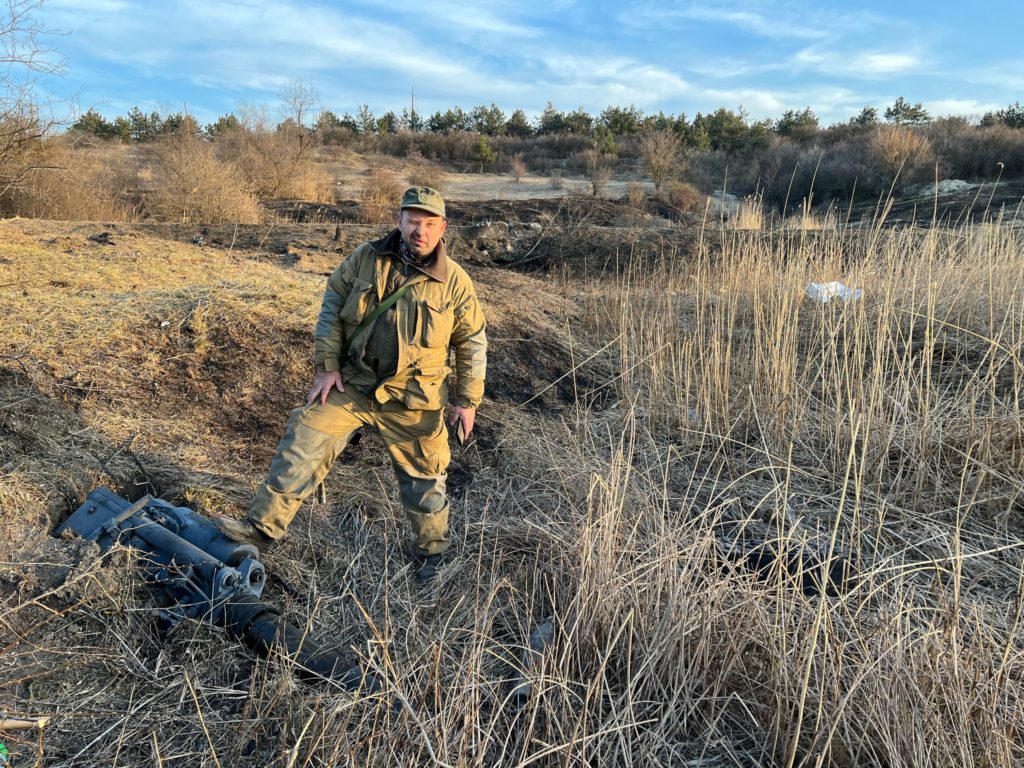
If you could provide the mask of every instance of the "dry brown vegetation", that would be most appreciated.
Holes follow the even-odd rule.
[[[648,132],[641,137],[639,143],[641,157],[657,192],[667,180],[681,177],[685,170],[685,162],[682,146],[677,136],[668,130]]]
[[[67,139],[55,139],[47,142],[38,142],[20,152],[17,160],[18,170],[0,192],[0,210],[4,215],[65,220],[87,220],[132,221],[140,216],[133,198],[136,181],[130,168],[116,155],[95,147],[77,148]]]
[[[830,231],[783,237],[764,232],[705,232],[695,254],[641,252],[617,273],[580,275],[567,250],[561,279],[471,266],[491,324],[491,373],[476,446],[456,453],[451,475],[457,548],[434,593],[418,587],[401,552],[403,533],[386,457],[372,435],[348,452],[329,480],[329,504],[304,506],[285,545],[264,559],[296,592],[272,591],[289,616],[360,657],[409,708],[296,682],[287,659],[256,660],[218,629],[190,623],[166,640],[153,631],[154,599],[134,578],[126,552],[106,559],[80,542],[50,538],[51,527],[89,487],[105,482],[133,495],[147,489],[211,512],[239,513],[264,469],[288,407],[303,393],[309,374],[308,331],[319,305],[321,262],[279,264],[258,251],[200,249],[118,229],[110,242],[86,239],[96,227],[3,223],[3,315],[8,318],[0,368],[0,499],[3,531],[0,690],[9,712],[55,715],[41,742],[46,765],[663,765],[1011,766],[1019,763],[1024,650],[1021,642],[1024,296],[1021,233],[997,226],[958,229]],[[556,627],[524,709],[510,707],[510,684],[531,629],[549,616]],[[835,278],[865,289],[863,301],[822,305],[801,298],[805,283]],[[801,566],[746,568],[760,545]],[[35,737],[7,739],[21,755],[34,755]],[[823,563],[835,589],[800,589],[822,579]]]
[[[333,203],[335,199],[333,179],[317,161],[315,140],[308,130],[295,128],[274,130],[267,126],[263,117],[248,117],[240,129],[227,131],[212,144],[217,157],[233,166],[259,199],[288,198],[314,202]]]
[[[903,182],[906,177],[917,178],[921,170],[931,165],[933,160],[930,143],[927,138],[918,132],[899,126],[880,126],[873,134],[870,145],[870,150],[882,178],[892,179],[894,184]]]
[[[400,200],[404,186],[402,180],[392,171],[383,167],[378,166],[369,168],[365,183],[360,192],[359,202],[361,219],[366,222],[376,224],[389,222],[393,220],[396,207],[396,201]]]
[[[254,189],[236,166],[218,158],[211,146],[192,136],[180,135],[168,137],[157,144],[152,151],[152,187],[144,198],[146,208],[156,220],[204,223],[258,223],[262,218],[262,209]]]

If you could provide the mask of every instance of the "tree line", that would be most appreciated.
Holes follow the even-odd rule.
[[[778,119],[751,120],[743,109],[733,110],[722,107],[708,114],[697,113],[691,121],[686,114],[673,115],[662,112],[646,115],[635,106],[610,106],[594,116],[581,107],[567,112],[550,103],[532,122],[521,108],[508,115],[494,103],[465,110],[458,106],[423,117],[414,109],[405,108],[399,115],[390,110],[377,117],[367,104],[361,105],[354,114],[322,110],[308,126],[290,116],[276,126],[277,131],[312,130],[328,143],[346,135],[382,137],[404,131],[440,134],[475,133],[490,137],[507,136],[517,138],[552,135],[573,135],[589,138],[594,146],[609,145],[613,139],[670,130],[688,150],[734,150],[764,146],[772,134],[799,140],[811,140],[823,130],[817,115],[808,107],[802,110],[788,110]],[[193,116],[182,112],[165,115],[136,108],[110,121],[93,108],[81,115],[70,128],[76,132],[125,141],[144,142],[180,132],[204,135],[212,140],[225,132],[243,129],[243,121],[231,112],[202,128]],[[912,103],[901,96],[883,111],[884,123],[905,126],[921,125],[933,119],[920,102]],[[1017,101],[1003,109],[985,114],[979,123],[984,126],[1003,125],[1013,128],[1024,128],[1024,107]],[[865,127],[882,123],[878,108],[867,106],[845,124],[833,124],[830,129],[846,126]]]

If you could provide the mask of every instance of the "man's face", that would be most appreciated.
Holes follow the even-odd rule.
[[[418,258],[426,257],[433,252],[445,231],[447,223],[445,218],[418,208],[408,208],[400,211],[397,222],[402,238],[411,252]]]

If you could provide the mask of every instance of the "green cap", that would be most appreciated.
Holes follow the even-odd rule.
[[[406,189],[401,200],[400,209],[413,208],[422,209],[442,217],[446,217],[444,200],[438,191],[430,187],[424,186],[415,186]]]

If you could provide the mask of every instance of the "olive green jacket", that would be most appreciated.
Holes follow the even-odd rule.
[[[315,330],[317,371],[341,371],[344,383],[371,390],[370,395],[381,403],[397,399],[410,409],[433,410],[442,408],[448,403],[449,347],[455,348],[455,405],[474,408],[482,401],[486,368],[486,323],[471,280],[464,270],[448,258],[443,240],[438,246],[429,274],[415,272],[408,280],[412,287],[394,305],[398,342],[398,359],[394,375],[380,381],[365,359],[367,342],[374,329],[367,329],[352,340],[346,360],[339,359],[344,342],[382,299],[397,254],[400,232],[396,229],[380,240],[363,243],[330,275]]]

